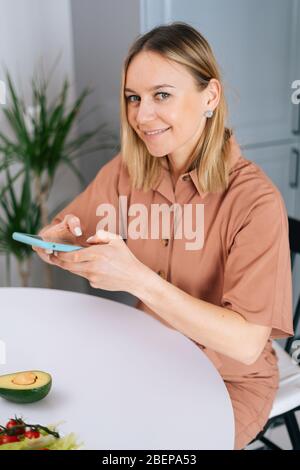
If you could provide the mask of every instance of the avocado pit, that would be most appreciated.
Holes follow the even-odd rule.
[[[31,385],[35,383],[37,379],[37,376],[32,372],[25,372],[17,374],[16,374],[14,378],[12,379],[12,383],[16,384],[17,385]]]

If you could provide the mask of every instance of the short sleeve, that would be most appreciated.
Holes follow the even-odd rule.
[[[281,338],[293,335],[292,310],[292,283],[288,229],[288,221],[284,203],[279,192],[275,190],[270,190],[256,198],[247,212],[241,225],[235,235],[225,262],[224,282],[223,286],[222,305],[239,313],[248,321],[257,324],[272,327],[271,338]]]
[[[96,228],[100,218],[97,215],[97,208],[102,204],[110,204],[117,208],[118,204],[118,184],[121,162],[121,156],[119,154],[107,163],[100,169],[95,177],[83,192],[82,192],[52,219],[49,225],[55,224],[61,222],[67,214],[73,214],[80,218],[83,236],[76,239],[83,245],[87,238],[95,234]]]

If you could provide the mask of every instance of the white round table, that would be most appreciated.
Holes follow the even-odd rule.
[[[0,398],[1,425],[15,414],[29,421],[46,425],[63,421],[59,428],[62,434],[74,431],[87,449],[145,449],[149,450],[186,449],[234,449],[234,421],[230,398],[221,376],[207,357],[193,342],[180,333],[167,327],[142,311],[114,301],[94,296],[66,291],[37,288],[0,288],[1,304],[0,339],[5,342],[6,364],[0,364],[0,375],[25,370],[41,370],[51,373],[53,380],[52,389],[47,397],[38,402],[30,404],[16,404]]]

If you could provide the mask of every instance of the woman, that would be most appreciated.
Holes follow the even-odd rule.
[[[220,72],[209,44],[200,33],[185,23],[178,22],[156,28],[135,40],[124,63],[121,90],[121,152],[101,169],[88,187],[40,232],[44,239],[63,240],[82,245],[85,249],[70,253],[57,253],[46,255],[41,249],[35,249],[44,260],[87,279],[92,287],[109,290],[126,291],[139,298],[137,307],[190,338],[207,354],[222,375],[232,401],[235,419],[235,449],[242,449],[260,432],[267,421],[278,386],[277,358],[271,344],[271,338],[282,338],[293,334],[291,308],[291,282],[287,216],[280,193],[258,166],[243,157],[231,131],[225,127],[226,106]],[[171,231],[159,224],[159,215],[152,221],[150,211],[158,205],[168,209],[178,207],[169,212]],[[149,235],[150,222],[157,236]],[[191,230],[197,240],[193,246],[190,235]],[[116,224],[112,219],[111,206],[115,210]],[[141,215],[136,222],[139,207]],[[190,228],[196,223],[196,231]],[[182,221],[181,230],[176,231]]]

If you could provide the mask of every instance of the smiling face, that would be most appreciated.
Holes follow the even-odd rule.
[[[125,93],[127,105],[127,114],[129,123],[144,143],[151,155],[158,157],[168,156],[174,168],[178,170],[183,169],[191,153],[198,141],[203,131],[207,118],[203,115],[206,110],[215,108],[218,100],[218,82],[212,79],[206,89],[200,92],[196,87],[195,80],[185,67],[173,61],[168,60],[156,53],[143,51],[136,55],[128,67],[126,76]],[[146,131],[161,131],[151,135],[147,135]]]

